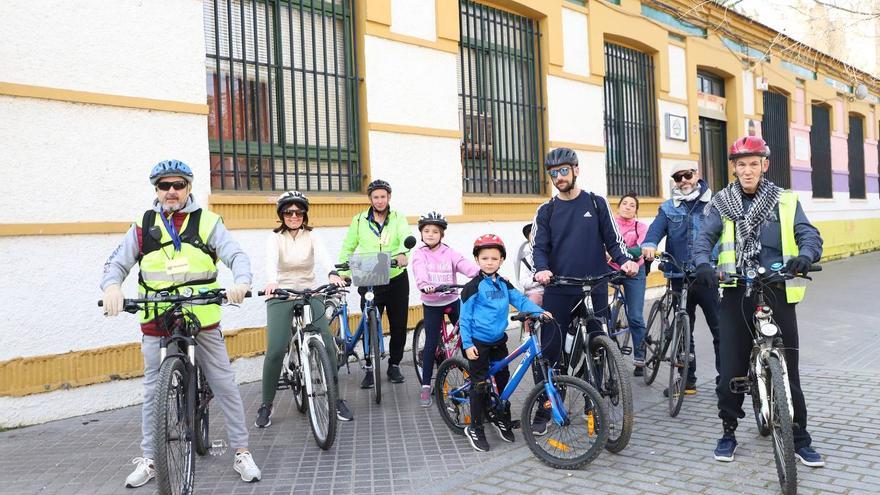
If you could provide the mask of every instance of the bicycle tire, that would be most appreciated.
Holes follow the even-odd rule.
[[[751,381],[750,386],[750,393],[757,427],[759,434],[763,437],[769,436],[771,432],[771,428],[761,413],[761,404],[759,394],[755,377],[750,377]]]
[[[160,494],[175,494],[188,495],[193,493],[195,460],[195,452],[191,430],[193,412],[188,410],[187,401],[187,392],[191,378],[182,359],[174,357],[165,360],[161,365],[157,380],[153,414],[154,450],[155,454],[154,465],[156,471],[157,487]]]
[[[644,381],[646,385],[651,385],[656,378],[662,361],[663,355],[661,351],[664,345],[665,331],[664,319],[661,313],[662,303],[662,298],[653,303],[649,315],[647,330],[644,343],[646,351],[645,358],[645,368]]]
[[[294,404],[297,411],[301,413],[305,413],[308,406],[306,394],[306,390],[303,380],[303,364],[301,363],[300,342],[298,339],[292,339],[292,343],[288,352],[289,366],[290,387],[293,394]]]
[[[630,346],[631,340],[631,333],[629,329],[629,324],[626,313],[626,307],[622,300],[616,299],[611,313],[614,317],[611,326],[610,332],[621,351]],[[630,349],[631,352],[636,349]]]
[[[444,361],[438,369],[434,388],[435,401],[441,417],[453,433],[464,436],[464,430],[471,422],[471,415],[469,397],[469,364],[462,357],[454,357]],[[449,395],[451,391],[459,388],[463,389],[455,398]]]
[[[789,401],[785,386],[785,378],[782,365],[776,356],[770,355],[767,360],[767,366],[770,376],[768,393],[771,407],[771,424],[775,463],[782,492],[787,495],[797,493],[797,468],[795,462],[792,420],[788,405]]]
[[[672,344],[670,348],[670,369],[668,391],[668,412],[671,417],[676,417],[680,411],[684,397],[689,364],[689,353],[690,331],[687,315],[677,315],[674,320],[674,326]]]
[[[423,362],[424,338],[425,340],[424,324],[424,320],[421,320],[416,326],[413,331],[412,352],[413,363],[419,383],[421,383],[422,378]]]
[[[381,344],[380,340],[383,338],[379,330],[376,310],[373,308],[368,314],[368,329],[370,337],[370,347],[371,351],[374,381],[374,386],[372,389],[373,398],[376,404],[380,404],[382,396],[381,391],[381,365]]]
[[[590,355],[593,360],[596,376],[587,381],[595,388],[603,400],[608,418],[608,437],[605,447],[609,452],[617,453],[623,450],[628,444],[632,434],[634,420],[632,388],[628,375],[623,364],[623,358],[617,345],[606,335],[596,335],[590,339]]]
[[[327,350],[319,339],[308,339],[308,361],[312,393],[308,395],[309,407],[309,421],[316,444],[323,450],[328,450],[333,444],[335,440],[338,426],[337,407],[338,392],[332,369],[332,365]]]
[[[544,380],[534,386],[525,400],[521,416],[522,431],[526,443],[534,455],[544,463],[556,469],[578,469],[594,460],[606,446],[609,426],[607,413],[601,397],[594,387],[583,380],[570,376],[558,375],[553,380],[567,412],[584,410],[583,414],[570,414],[571,422],[565,425],[561,425],[552,420],[548,423],[546,435],[536,437],[529,426],[538,407],[546,407],[547,400],[541,397],[545,392]],[[582,436],[585,432],[589,445],[582,453],[570,456],[561,457],[547,450],[544,446],[550,447],[556,451],[565,452],[573,449],[575,435]],[[558,435],[562,440],[556,440],[554,433],[565,431],[569,435]],[[576,402],[579,396],[583,398],[583,407]]]
[[[212,392],[202,369],[198,365],[195,367],[197,376],[197,398],[194,419],[195,446],[196,452],[199,456],[203,456],[207,454],[210,446],[209,433],[209,402],[212,396]]]

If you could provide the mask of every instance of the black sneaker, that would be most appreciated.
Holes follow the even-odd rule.
[[[366,374],[361,383],[360,387],[363,389],[370,389],[374,387],[374,379],[372,369],[366,369]]]
[[[505,421],[501,419],[497,419],[492,421],[493,426],[494,425],[502,439],[506,442],[511,443],[515,442],[515,436],[512,430],[512,425]]]
[[[549,421],[548,419],[539,418],[535,418],[531,425],[531,431],[534,436],[541,436],[546,435]]]
[[[643,377],[645,373],[644,366],[636,366],[634,367],[633,376],[636,377]]]
[[[272,414],[272,403],[263,403],[258,410],[257,417],[254,424],[258,428],[265,428],[269,427],[272,423],[270,418]]]
[[[389,365],[387,372],[387,375],[390,382],[395,383],[405,383],[405,378],[402,374],[398,365]]]
[[[355,418],[352,413],[343,399],[338,399],[337,404],[337,418],[341,421],[351,421]]]
[[[483,452],[489,451],[490,447],[488,442],[486,439],[484,431],[482,427],[469,426],[465,427],[464,433],[473,448],[478,451]]]

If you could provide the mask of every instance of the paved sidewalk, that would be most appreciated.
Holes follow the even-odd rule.
[[[197,459],[197,493],[499,493],[741,493],[745,494],[778,493],[770,439],[759,437],[750,416],[742,421],[738,434],[740,445],[734,463],[717,463],[710,456],[721,427],[716,415],[711,344],[705,324],[698,320],[696,333],[700,382],[698,395],[686,398],[680,417],[669,419],[662,394],[663,375],[649,388],[634,380],[636,423],[630,446],[619,455],[605,453],[581,471],[556,471],[536,461],[518,433],[516,444],[505,444],[488,428],[491,452],[475,453],[464,438],[450,433],[435,410],[418,407],[418,385],[410,362],[403,363],[407,383],[398,385],[383,383],[383,402],[377,406],[370,401],[369,391],[359,390],[360,370],[340,377],[340,385],[356,416],[354,423],[342,423],[335,446],[325,453],[315,446],[306,418],[293,409],[290,391],[279,392],[272,426],[262,431],[251,426],[259,403],[259,382],[241,386],[255,458],[264,471],[261,483],[244,484],[231,469],[232,454]],[[880,494],[880,368],[880,328],[874,284],[880,274],[880,252],[828,264],[800,309],[802,381],[805,390],[814,445],[828,458],[824,469],[798,468],[801,494]],[[0,433],[0,494],[26,493],[149,494],[155,491],[154,482],[138,490],[124,490],[123,482],[133,466],[127,460],[139,455],[140,407],[129,407]],[[226,437],[218,407],[212,410],[212,438]],[[530,382],[527,378],[513,402],[517,410]]]

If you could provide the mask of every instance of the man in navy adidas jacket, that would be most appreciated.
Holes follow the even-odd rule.
[[[553,275],[576,277],[596,276],[605,273],[609,270],[605,254],[606,250],[627,275],[632,276],[638,272],[639,267],[630,257],[606,199],[580,189],[576,183],[579,172],[577,156],[573,150],[566,148],[557,148],[549,153],[545,160],[545,166],[559,194],[538,208],[533,224],[536,229],[532,246],[535,274],[535,280],[543,284],[549,283]],[[570,313],[583,297],[580,287],[558,287],[550,286],[545,289],[543,307],[553,314],[561,329],[566,332],[570,323]],[[545,331],[541,343],[544,355],[553,365],[559,360],[563,340],[560,335]],[[593,305],[599,315],[607,313],[608,293],[607,285],[598,285],[593,288],[592,297]],[[594,321],[588,331],[593,332],[600,330]],[[540,430],[541,418],[536,418],[536,426]]]

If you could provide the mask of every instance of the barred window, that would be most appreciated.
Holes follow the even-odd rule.
[[[204,0],[204,24],[206,44],[206,83],[209,109],[208,124],[212,189],[265,191],[294,189],[313,191],[358,191],[361,183],[358,135],[357,73],[352,40],[353,18],[351,0],[313,1]]]
[[[848,151],[849,193],[851,199],[866,199],[865,159],[864,150],[864,120],[860,115],[850,114],[849,119]]]
[[[542,89],[536,72],[539,65],[539,34],[537,22],[528,18],[466,0],[460,0],[460,21],[461,37],[458,75],[460,103],[459,111],[463,133],[461,152],[463,171],[463,191],[467,193],[498,194],[542,194],[544,187],[542,160],[543,146],[543,114],[539,102]]]
[[[658,196],[658,157],[656,108],[653,61],[651,55],[612,43],[605,43],[606,74],[604,84],[605,111],[604,109],[608,195],[623,195],[633,191],[643,196]]]
[[[830,107],[822,105],[812,104],[812,125],[810,129],[811,174],[812,198],[833,198],[833,187],[831,161],[831,154]]]
[[[788,97],[784,94],[771,89],[763,93],[764,114],[761,124],[762,130],[762,136],[770,149],[770,161],[771,165],[767,173],[768,179],[778,186],[786,189],[791,187],[790,151],[789,142],[789,128]]]

